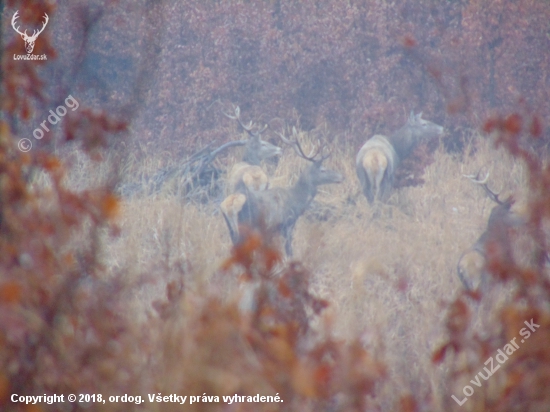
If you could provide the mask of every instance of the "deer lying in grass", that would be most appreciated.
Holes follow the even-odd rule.
[[[465,289],[473,291],[478,290],[482,291],[486,289],[488,273],[486,271],[487,246],[491,245],[499,245],[500,254],[504,260],[511,258],[512,255],[511,244],[508,239],[510,229],[523,225],[526,223],[524,218],[510,210],[515,201],[511,195],[505,201],[487,187],[487,183],[489,176],[489,172],[484,179],[479,180],[479,172],[477,176],[471,175],[464,175],[475,183],[481,185],[491,200],[493,200],[496,204],[491,211],[488,221],[486,229],[471,247],[461,255],[457,264],[457,273]]]
[[[272,188],[265,191],[248,191],[238,215],[238,225],[256,229],[263,228],[268,235],[281,234],[284,239],[286,256],[292,256],[292,237],[294,228],[298,219],[306,210],[316,195],[318,186],[333,183],[339,183],[343,181],[343,177],[340,173],[325,168],[321,165],[329,156],[329,154],[320,154],[319,147],[315,153],[305,154],[296,137],[296,133],[294,128],[294,140],[292,141],[279,134],[283,142],[292,146],[298,155],[311,163],[309,167],[303,171],[294,185],[287,188]],[[234,244],[241,240],[239,233],[232,232],[232,224],[224,213]]]
[[[380,135],[375,135],[366,142],[359,151],[356,157],[356,172],[364,194],[370,204],[377,200],[386,201],[389,197],[393,188],[394,174],[400,163],[410,155],[419,143],[429,140],[442,134],[444,130],[443,127],[422,118],[422,113],[415,115],[412,111],[409,118],[404,126],[388,137]]]
[[[245,146],[245,153],[241,161],[235,164],[229,173],[227,184],[227,189],[228,195],[222,202],[220,206],[221,210],[228,225],[231,238],[234,243],[238,240],[238,215],[245,203],[247,193],[266,190],[268,187],[268,176],[260,166],[262,160],[280,155],[282,152],[281,148],[261,139],[261,134],[267,127],[267,125],[255,133],[252,130],[252,121],[247,125],[243,124],[240,118],[240,109],[237,107],[234,115],[223,114],[229,118],[236,120],[241,127],[249,134],[249,139],[244,141],[238,141]]]

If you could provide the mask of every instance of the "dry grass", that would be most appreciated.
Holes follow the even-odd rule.
[[[388,366],[392,388],[382,389],[390,398],[394,389],[412,389],[420,400],[431,388],[436,395],[444,390],[439,385],[444,367],[436,368],[430,362],[432,352],[444,338],[445,309],[461,286],[455,270],[460,253],[472,244],[483,231],[493,205],[481,189],[461,175],[477,172],[482,166],[491,170],[490,185],[495,190],[518,191],[525,178],[523,167],[503,152],[494,148],[488,139],[478,136],[472,142],[471,155],[463,158],[438,151],[433,164],[426,169],[424,186],[414,188],[406,188],[394,193],[386,205],[378,205],[377,218],[359,190],[353,163],[355,153],[348,147],[334,149],[326,166],[344,173],[344,184],[322,187],[316,199],[317,208],[299,220],[294,237],[295,258],[302,261],[314,275],[313,292],[332,302],[328,314],[343,339],[359,335],[372,352],[381,356]],[[175,278],[183,276],[186,287],[193,291],[209,286],[226,295],[231,294],[237,284],[227,273],[221,278],[217,270],[228,255],[231,246],[227,229],[216,204],[187,204],[177,197],[161,194],[124,200],[118,225],[121,231],[119,237],[106,237],[106,263],[114,273],[124,272],[126,276],[140,278],[149,273],[165,273],[166,278],[148,279],[134,296],[133,309],[143,314],[151,311],[151,302],[163,297],[166,283]],[[306,164],[286,147],[283,156],[273,171],[272,185],[279,186],[292,184]],[[73,174],[72,185],[83,187],[100,178],[105,165],[74,162],[80,172]],[[313,140],[302,136],[307,149]],[[225,161],[229,165],[235,158],[229,157]],[[317,219],[319,209],[324,219]],[[167,270],[155,271],[159,266]]]

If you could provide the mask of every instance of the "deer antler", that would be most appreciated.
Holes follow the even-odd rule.
[[[258,136],[267,129],[268,125],[264,125],[261,129],[256,132],[252,131],[253,124],[251,120],[248,124],[249,125],[245,125],[242,121],[240,117],[240,108],[241,107],[237,106],[234,110],[235,115],[230,115],[226,113],[223,110],[222,112],[225,116],[231,119],[236,120],[243,129],[250,135],[254,137]]]
[[[490,172],[487,172],[486,176],[480,180],[481,170],[475,175],[462,175],[469,179],[474,183],[480,185],[485,191],[491,200],[495,202],[500,205],[505,205],[508,201],[503,201],[498,198],[499,194],[497,194],[488,188],[487,182],[490,174]]]
[[[330,152],[326,155],[322,155],[320,159],[318,160],[315,159],[319,153],[321,146],[320,141],[318,141],[317,148],[313,148],[309,155],[306,155],[298,140],[298,134],[295,127],[292,127],[293,140],[287,138],[281,133],[275,132],[281,139],[285,144],[292,146],[298,155],[302,158],[309,161],[316,162],[321,162],[330,156]]]

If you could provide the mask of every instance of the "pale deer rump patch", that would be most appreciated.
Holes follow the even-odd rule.
[[[231,169],[228,180],[228,193],[233,193],[242,189],[242,184],[247,190],[260,191],[268,189],[268,177],[265,171],[259,165],[252,165],[245,162],[237,162]]]
[[[422,118],[422,112],[416,115],[412,111],[405,125],[387,137],[382,135],[375,135],[368,140],[359,151],[356,158],[356,171],[363,192],[370,205],[376,201],[387,201],[393,188],[395,171],[411,154],[420,143],[441,135],[444,131],[443,127]]]
[[[463,253],[459,259],[457,266],[457,270],[458,276],[465,289],[470,290],[477,290],[481,285],[485,283],[485,275],[483,271],[485,266],[485,258],[484,254],[475,248],[471,248]]]
[[[220,205],[221,210],[229,230],[231,239],[234,243],[238,241],[239,227],[239,216],[245,204],[247,199],[245,195],[241,193],[236,193],[228,196],[224,199]]]
[[[397,161],[397,157],[396,153],[388,139],[382,135],[375,135],[365,143],[359,151],[356,157],[356,170],[362,189],[370,204],[376,200],[386,201],[390,194],[393,183],[394,172]]]

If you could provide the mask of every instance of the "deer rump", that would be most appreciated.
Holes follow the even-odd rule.
[[[394,172],[397,165],[398,157],[392,145],[386,137],[381,135],[375,135],[365,143],[358,153],[356,159],[356,172],[364,194],[371,205],[375,200],[386,201],[389,197],[393,186]]]

